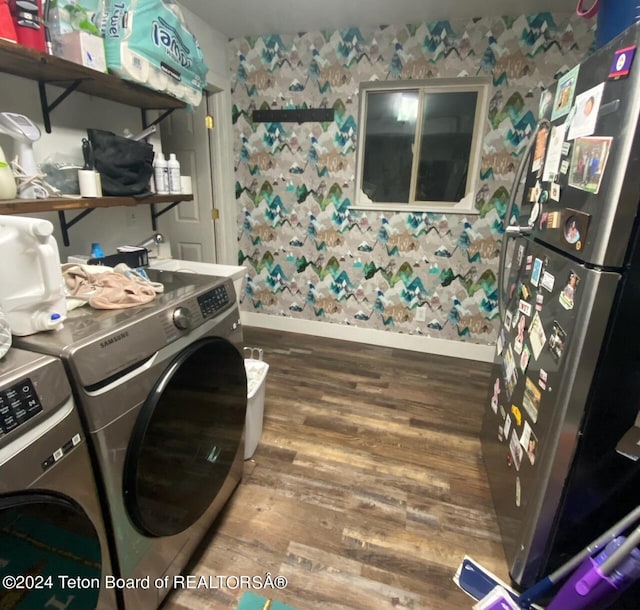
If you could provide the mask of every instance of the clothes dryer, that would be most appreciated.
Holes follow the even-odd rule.
[[[0,608],[15,610],[30,610],[34,608],[64,608],[68,610],[114,610],[118,607],[116,591],[105,586],[106,579],[113,576],[106,534],[87,446],[64,369],[59,359],[11,348],[0,361],[0,583]]]
[[[241,351],[242,333],[232,279],[148,269],[150,279],[163,283],[165,291],[149,304],[125,310],[97,311],[85,307],[71,311],[62,330],[15,339],[24,348],[61,357],[67,368],[100,475],[114,536],[118,572],[124,580],[122,589],[126,610],[157,608],[241,478],[243,468],[244,432],[247,397],[246,375]]]

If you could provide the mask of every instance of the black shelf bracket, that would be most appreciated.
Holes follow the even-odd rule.
[[[48,102],[45,83],[41,81],[38,82],[39,93],[45,130],[47,133],[51,133],[52,129],[51,128],[50,113],[75,90],[79,87],[82,82],[82,79],[78,79],[73,82],[50,104]]]
[[[151,123],[147,123],[147,114],[145,109],[141,109],[142,117],[142,121],[143,129],[147,129],[149,127],[154,126],[158,124],[170,115],[171,115],[176,108],[170,108],[164,112],[158,117],[153,121]]]
[[[181,199],[170,204],[158,211],[156,211],[156,204],[150,204],[150,212],[151,216],[152,228],[154,231],[158,231],[157,224],[157,218],[169,211],[181,203]]]
[[[68,230],[74,225],[82,219],[86,217],[89,213],[93,212],[95,208],[89,208],[84,210],[78,214],[71,220],[67,222],[65,213],[62,209],[58,211],[59,222],[64,244],[66,247],[70,246],[70,242],[69,237]]]
[[[290,109],[268,110],[254,110],[252,114],[252,120],[254,123],[263,122],[269,123],[280,122],[295,122],[299,123],[310,122],[330,122],[334,121],[334,108],[308,108],[306,109]]]

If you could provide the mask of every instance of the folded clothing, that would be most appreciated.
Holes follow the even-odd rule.
[[[151,282],[141,270],[133,270],[123,263],[114,268],[96,265],[70,264],[62,265],[62,273],[64,281],[67,299],[67,308],[72,309],[87,304],[96,309],[123,309],[145,304],[153,300],[156,294],[164,291],[163,285],[157,282]]]

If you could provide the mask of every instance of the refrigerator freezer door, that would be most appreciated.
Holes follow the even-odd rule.
[[[619,268],[624,265],[640,199],[640,137],[638,133],[638,120],[640,113],[640,67],[637,55],[629,73],[622,78],[612,78],[622,51],[640,46],[640,23],[635,25],[589,57],[563,82],[562,78],[545,92],[547,103],[540,103],[542,113],[539,120],[544,129],[538,131],[538,140],[527,171],[520,225],[532,225],[534,238],[550,245],[578,259],[596,266]],[[569,101],[565,114],[558,113],[558,105],[562,103],[561,91],[569,89]],[[596,119],[589,122],[584,115],[588,110]],[[595,100],[593,110],[589,111],[589,98]],[[570,91],[574,84],[576,94],[572,97]]]
[[[518,238],[514,242],[511,271],[507,276],[505,313],[499,336],[482,431],[483,454],[512,578],[522,586],[530,586],[541,574],[553,535],[554,524],[575,450],[588,395],[619,278],[618,274],[589,269],[526,238]]]

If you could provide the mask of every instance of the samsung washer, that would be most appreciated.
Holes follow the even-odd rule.
[[[106,535],[90,459],[81,425],[61,360],[12,348],[0,361],[0,580],[0,608],[16,610],[30,610],[34,608],[64,608],[68,610],[115,610],[118,606],[115,590],[104,587],[107,578],[113,575]]]
[[[22,347],[62,357],[67,368],[99,471],[115,540],[118,571],[122,580],[126,610],[155,609],[175,582],[173,578],[183,570],[192,553],[241,479],[243,467],[244,429],[247,399],[246,375],[241,351],[242,333],[232,279],[148,269],[150,279],[163,283],[165,292],[147,305],[119,311],[96,311],[86,307],[71,311],[61,331],[16,338]]]

